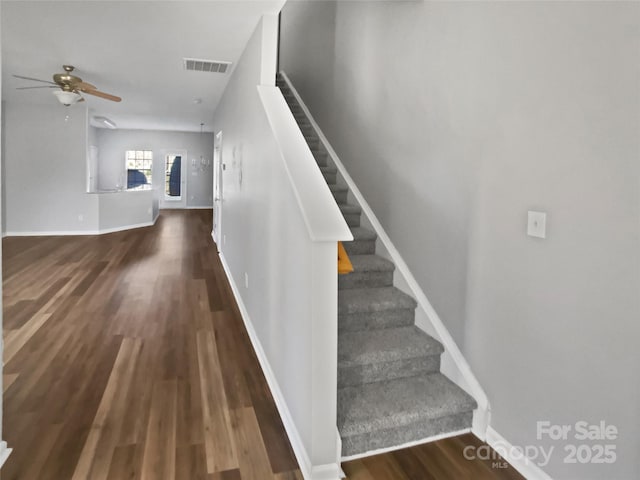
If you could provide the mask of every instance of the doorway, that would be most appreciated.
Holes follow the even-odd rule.
[[[221,251],[221,225],[223,194],[223,175],[222,175],[224,168],[222,161],[222,132],[218,132],[215,136],[214,141],[214,154],[213,177],[213,196],[214,200],[213,215],[213,229],[212,234],[214,241],[218,247],[218,251]]]
[[[165,152],[164,158],[163,196],[164,208],[182,208],[186,207],[187,192],[186,191],[186,175],[187,153],[185,150],[173,150]]]

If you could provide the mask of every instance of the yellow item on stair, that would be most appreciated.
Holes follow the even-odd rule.
[[[347,274],[353,272],[353,267],[350,261],[346,251],[342,243],[343,242],[338,242],[338,274]]]

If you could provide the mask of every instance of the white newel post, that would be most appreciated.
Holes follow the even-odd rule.
[[[312,297],[312,415],[313,443],[311,455],[311,461],[314,466],[314,479],[329,478],[335,479],[340,460],[336,456],[337,368],[337,241],[326,242],[314,242],[312,252],[312,289],[314,293]]]

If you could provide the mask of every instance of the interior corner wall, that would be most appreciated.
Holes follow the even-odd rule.
[[[2,228],[2,237],[4,237],[5,231],[5,201],[4,197],[5,193],[4,152],[4,147],[5,143],[4,134],[5,129],[3,124],[4,118],[4,101],[0,100],[0,224]],[[4,333],[3,326],[3,293],[2,244],[0,237],[0,328]],[[0,441],[2,441],[3,423],[3,393],[0,393]],[[4,392],[3,376],[4,362],[0,362],[0,392]],[[2,92],[2,73],[1,48],[0,51],[0,92]],[[4,348],[4,342],[0,342],[0,358],[4,358],[3,354]]]
[[[628,2],[288,2],[282,10],[280,65],[292,81],[435,308],[455,338],[492,403],[492,427],[514,444],[557,448],[545,470],[557,479],[640,478],[640,421],[640,349],[640,207],[640,3]],[[570,464],[563,462],[565,443],[537,437],[537,421],[572,425],[581,420],[614,424],[620,432],[614,443],[618,459],[612,464]],[[527,210],[547,211],[547,238],[543,240],[526,236]]]
[[[213,147],[214,139],[212,133],[139,130],[131,130],[119,129],[113,130],[99,128],[97,133],[99,154],[99,166],[98,181],[100,189],[114,189],[119,182],[126,182],[125,155],[126,150],[153,150],[153,185],[163,188],[165,182],[163,161],[165,153],[172,150],[187,150],[186,166],[187,196],[186,206],[211,208],[213,204]],[[159,195],[160,208],[174,208],[175,204],[171,203],[164,204],[163,196]],[[201,163],[201,157],[209,162],[204,167]],[[192,165],[194,159],[196,164]]]
[[[99,129],[91,125],[88,125],[88,141],[87,139],[88,146],[98,146],[98,131]]]
[[[5,161],[4,162],[5,154],[5,143],[6,145],[4,123],[5,113],[4,115],[5,107],[5,101],[3,100],[0,104],[0,129],[1,127],[0,136],[0,172],[1,180],[0,184],[1,194],[1,227],[2,237],[4,237],[6,233],[6,184]]]
[[[6,228],[8,234],[58,232],[93,231],[98,229],[98,216],[97,197],[86,194],[87,108],[82,105],[64,107],[58,104],[44,105],[31,105],[6,103],[3,117],[5,178]]]

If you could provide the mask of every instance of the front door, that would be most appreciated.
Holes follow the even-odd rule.
[[[186,176],[187,152],[183,150],[172,150],[165,153],[164,157],[163,202],[164,208],[185,208],[187,203],[186,180]]]

